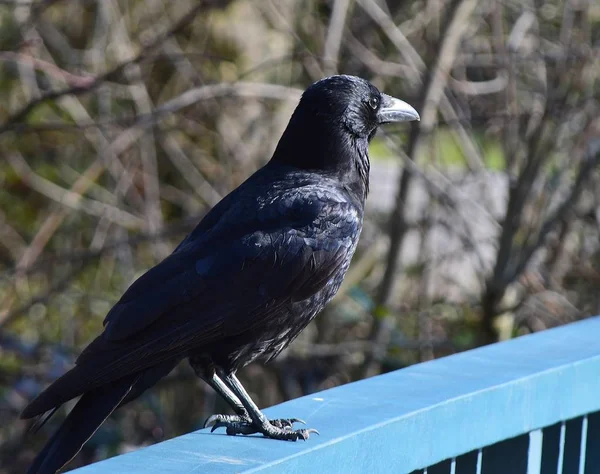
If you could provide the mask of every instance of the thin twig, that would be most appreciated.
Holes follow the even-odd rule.
[[[164,32],[156,35],[152,41],[145,45],[138,55],[118,65],[111,70],[95,77],[89,82],[84,85],[80,84],[64,89],[46,93],[40,97],[31,101],[9,117],[0,127],[0,135],[11,129],[11,125],[20,122],[24,122],[32,111],[40,105],[52,100],[54,100],[66,95],[77,95],[89,92],[106,82],[118,80],[126,69],[131,65],[136,64],[145,59],[146,55],[162,44],[167,39],[178,32],[192,21],[198,13],[207,7],[206,2],[199,2],[184,15],[181,19]]]
[[[326,75],[331,75],[336,73],[338,69],[338,59],[346,18],[350,5],[350,0],[334,0],[333,9],[325,42],[324,51],[324,71]]]
[[[423,136],[420,132],[429,133],[435,124],[438,105],[442,97],[448,73],[455,57],[460,39],[468,23],[468,19],[476,4],[476,0],[454,0],[450,7],[450,19],[443,34],[435,67],[422,89],[422,109],[420,126],[412,125],[407,155],[413,159],[418,156]],[[376,307],[380,310],[389,306],[398,272],[399,256],[407,229],[406,216],[406,199],[412,178],[412,171],[405,166],[400,175],[395,206],[390,218],[390,246],[388,251],[386,267],[376,297]],[[381,320],[376,319],[371,334],[371,340],[375,342],[376,351],[371,354],[365,365],[364,376],[375,375],[379,370],[379,362],[388,348],[392,316],[388,315]],[[356,0],[360,3],[368,6],[369,13],[388,29],[393,28],[391,33],[398,43],[397,46],[404,48],[404,56],[414,64],[418,55],[393,24],[387,15],[383,16],[383,11],[371,0]]]

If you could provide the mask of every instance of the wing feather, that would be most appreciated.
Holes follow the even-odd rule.
[[[184,357],[190,351],[216,343],[224,338],[258,328],[262,324],[268,324],[269,317],[287,303],[308,298],[323,288],[347,261],[360,221],[346,219],[348,204],[313,199],[308,207],[298,197],[293,204],[310,210],[292,212],[274,202],[277,211],[270,210],[270,219],[278,219],[278,225],[271,225],[272,231],[258,230],[266,228],[264,216],[245,223],[246,234],[227,239],[225,233],[219,232],[220,241],[206,239],[196,246],[189,242],[134,283],[107,316],[105,331],[85,349],[77,361],[78,365],[88,368],[85,386],[97,386],[176,357]],[[322,219],[317,229],[314,224],[320,215]],[[291,212],[295,219],[286,221]]]

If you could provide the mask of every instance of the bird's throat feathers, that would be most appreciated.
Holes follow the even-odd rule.
[[[358,139],[351,145],[355,150],[356,155],[354,161],[354,166],[359,177],[362,186],[363,200],[367,197],[369,190],[370,161],[368,153],[368,145],[370,140]]]
[[[369,189],[369,175],[370,165],[368,151],[369,137],[358,137],[345,128],[343,124],[321,120],[308,121],[294,115],[281,138],[271,161],[278,163],[296,167],[301,169],[318,171],[337,176],[344,185],[364,203]]]

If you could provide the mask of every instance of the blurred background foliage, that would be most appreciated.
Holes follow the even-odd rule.
[[[359,75],[414,105],[423,116],[419,124],[386,128],[372,143],[371,193],[362,241],[341,292],[327,310],[273,364],[248,366],[240,376],[260,407],[422,361],[600,313],[600,173],[600,4],[593,0],[264,0],[102,0],[17,0],[0,2],[0,473],[20,473],[70,408],[61,409],[37,435],[26,436],[28,426],[17,418],[27,401],[70,366],[79,351],[100,331],[105,314],[134,279],[165,257],[215,203],[268,160],[303,89],[317,79],[337,72]],[[226,408],[183,364],[156,387],[114,415],[98,430],[71,468],[199,428],[207,416]]]

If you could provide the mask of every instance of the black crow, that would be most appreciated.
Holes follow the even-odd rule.
[[[312,429],[292,429],[297,419],[267,420],[234,375],[238,369],[257,359],[272,360],[301,332],[338,291],[358,242],[369,181],[368,144],[382,123],[419,120],[419,114],[408,104],[384,94],[366,80],[342,74],[317,81],[305,91],[270,161],[215,206],[169,256],[134,282],[105,318],[103,331],[78,357],[75,367],[54,382],[24,409],[22,418],[42,417],[42,423],[64,402],[82,396],[69,415],[36,458],[28,473],[54,473],[72,458],[114,409],[132,400],[172,370],[185,357],[197,374],[217,391],[232,407],[236,415],[213,415],[206,424],[226,428],[228,434],[262,433],[266,437],[283,440],[307,439]]]

